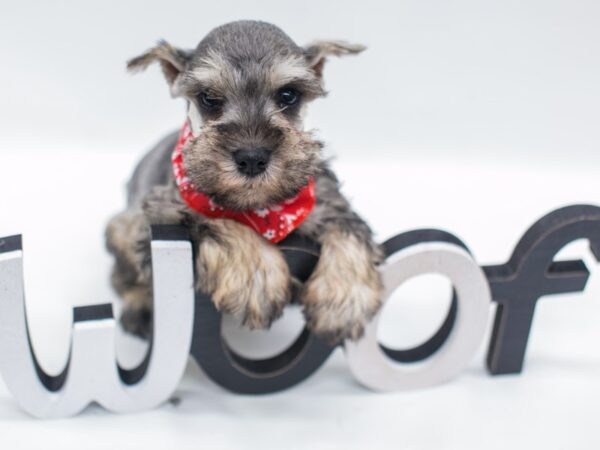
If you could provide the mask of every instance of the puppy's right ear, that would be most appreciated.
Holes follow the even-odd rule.
[[[132,72],[137,72],[145,70],[151,64],[157,62],[160,64],[164,75],[170,87],[173,97],[179,94],[177,87],[177,83],[179,76],[186,68],[191,58],[192,52],[174,47],[164,40],[160,40],[157,45],[138,56],[133,58],[127,62],[127,69]]]
[[[309,65],[318,77],[322,78],[323,69],[326,59],[330,56],[339,56],[352,55],[360,53],[367,48],[361,44],[351,44],[344,41],[317,41],[304,48],[305,57]]]

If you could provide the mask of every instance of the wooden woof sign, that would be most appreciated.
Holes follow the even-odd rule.
[[[130,370],[119,367],[115,353],[115,321],[110,303],[75,308],[69,359],[63,371],[55,376],[47,374],[38,362],[30,342],[25,307],[25,290],[23,282],[23,253],[20,235],[0,239],[0,374],[19,405],[33,416],[45,418],[72,416],[94,401],[113,412],[131,412],[153,408],[168,400],[175,390],[183,373],[190,352],[210,378],[226,389],[243,394],[269,393],[289,388],[310,376],[325,362],[334,349],[305,329],[289,347],[278,355],[262,360],[244,358],[228,346],[221,335],[221,317],[208,296],[194,291],[192,244],[183,228],[162,226],[152,228],[152,259],[154,306],[153,333],[147,355],[139,366]],[[387,258],[381,269],[387,300],[397,287],[412,277],[428,273],[439,273],[449,278],[454,288],[452,303],[442,327],[428,340],[413,349],[395,350],[381,345],[376,338],[381,312],[371,321],[362,340],[343,343],[350,371],[359,382],[371,389],[382,391],[420,388],[444,382],[458,375],[473,356],[484,337],[492,301],[497,304],[490,345],[487,354],[487,369],[491,375],[518,373],[522,370],[535,307],[542,296],[583,291],[590,275],[582,260],[554,261],[555,255],[573,240],[587,239],[595,258],[600,261],[600,207],[587,205],[575,205],[553,211],[534,224],[521,238],[507,263],[480,267],[471,255],[467,246],[451,233],[433,229],[411,231],[396,236],[383,243]],[[292,236],[279,244],[284,252],[292,273],[301,280],[307,280],[318,259],[319,249],[314,243]]]

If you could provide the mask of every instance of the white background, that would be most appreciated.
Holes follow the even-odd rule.
[[[123,186],[135,162],[158,138],[183,122],[183,104],[172,100],[157,68],[132,78],[124,72],[124,62],[162,38],[190,48],[215,25],[241,18],[257,18],[278,24],[301,44],[316,38],[340,38],[367,44],[370,50],[357,57],[330,61],[325,73],[330,96],[314,104],[308,121],[328,144],[346,192],[373,227],[379,240],[412,228],[435,227],[451,230],[467,242],[480,263],[503,262],[529,224],[554,208],[571,203],[597,203],[600,136],[600,3],[593,1],[414,1],[388,2],[198,2],[1,2],[0,16],[0,235],[24,233],[28,309],[35,348],[46,368],[58,371],[66,358],[72,305],[116,300],[108,284],[110,260],[103,250],[102,232],[105,221],[124,204]],[[380,395],[369,392],[354,383],[340,351],[312,378],[288,392],[262,397],[242,397],[225,392],[206,379],[193,362],[177,394],[182,403],[143,414],[116,417],[95,407],[71,420],[40,422],[23,415],[0,383],[0,444],[5,448],[244,448],[536,448],[599,449],[597,407],[600,402],[599,279],[592,273],[586,293],[545,299],[537,310],[523,375],[489,378],[483,364],[485,345],[460,378],[436,389]],[[432,332],[444,311],[446,284],[432,278],[410,282],[386,308],[380,332],[383,340],[400,347],[415,344]],[[273,332],[254,337],[248,352],[280,345],[288,327],[298,327],[293,318],[277,324]],[[120,351],[125,361],[137,358],[144,346],[124,337]],[[592,272],[596,265],[581,242],[566,250],[570,257],[585,256]]]

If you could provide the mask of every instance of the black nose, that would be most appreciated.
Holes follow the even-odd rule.
[[[270,152],[264,148],[253,148],[249,149],[241,149],[234,152],[233,157],[239,172],[245,175],[253,177],[262,173],[266,170],[270,157]]]

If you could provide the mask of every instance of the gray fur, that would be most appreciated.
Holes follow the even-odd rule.
[[[172,175],[170,162],[172,153],[178,138],[178,132],[176,131],[163,138],[150,152],[149,151],[137,165],[127,186],[127,207],[131,209],[141,207],[143,199],[149,194],[153,187],[160,185],[166,185],[170,182]]]
[[[338,42],[317,42],[306,48],[298,47],[280,28],[261,22],[241,21],[224,25],[211,31],[193,51],[177,49],[164,41],[128,63],[129,70],[141,70],[156,61],[160,64],[173,94],[185,98],[190,108],[200,111],[202,122],[199,134],[184,147],[183,153],[187,171],[195,186],[221,205],[238,210],[268,206],[295,195],[312,176],[316,181],[317,206],[296,232],[322,243],[323,252],[320,263],[301,292],[308,323],[314,331],[335,341],[360,337],[366,323],[379,308],[382,286],[376,267],[383,258],[367,224],[355,213],[340,192],[337,179],[321,156],[322,144],[302,128],[302,111],[311,100],[325,94],[322,81],[323,64],[327,56],[359,53],[365,47]],[[200,288],[212,294],[216,305],[225,312],[240,312],[248,326],[264,327],[281,314],[282,307],[289,295],[289,275],[281,257],[274,254],[271,244],[237,224],[208,219],[190,210],[182,200],[173,179],[170,157],[177,138],[177,132],[166,137],[138,164],[128,185],[128,209],[111,220],[107,229],[107,248],[117,258],[112,282],[126,304],[122,323],[130,332],[147,336],[151,309],[151,290],[148,223],[185,224],[199,247],[197,273]],[[250,179],[242,176],[233,169],[233,152],[246,147],[263,147],[271,152],[269,166],[263,175]],[[300,94],[300,101],[292,106],[279,107],[277,94],[281,88],[292,87]],[[265,265],[262,258],[268,256],[273,265],[271,275],[261,278],[252,271]],[[209,95],[220,100],[219,109],[208,109],[202,105],[201,95]],[[256,280],[256,285],[235,285],[236,280]],[[233,268],[240,276],[222,274],[218,271],[229,271]]]

